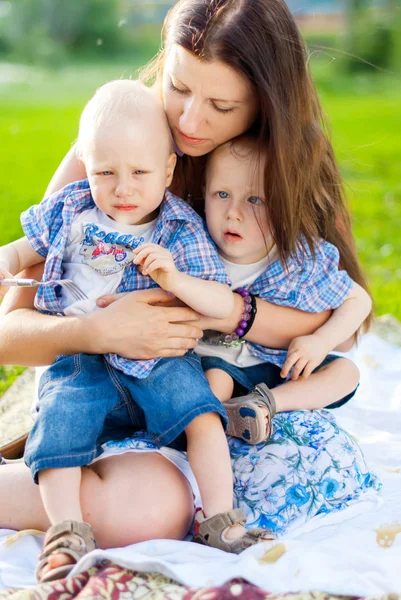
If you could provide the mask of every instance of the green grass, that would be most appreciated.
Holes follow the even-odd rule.
[[[25,368],[21,367],[6,367],[0,366],[0,398],[8,388],[18,376],[22,374]]]
[[[313,58],[313,68],[325,111],[332,126],[333,139],[348,191],[359,255],[370,281],[377,307],[377,314],[391,313],[401,319],[401,237],[399,233],[401,226],[401,83],[390,76],[342,78],[333,71],[328,55]],[[52,175],[76,136],[79,115],[83,106],[98,85],[113,78],[135,76],[136,63],[126,62],[92,66],[74,65],[52,73],[31,68],[19,71],[15,66],[15,77],[20,76],[20,81],[2,83],[2,68],[0,64],[0,160],[2,176],[0,180],[0,243],[6,243],[21,235],[19,213],[30,205],[39,201]]]

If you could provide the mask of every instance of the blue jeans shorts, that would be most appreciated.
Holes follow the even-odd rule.
[[[194,418],[204,413],[217,412],[220,416],[225,429],[227,425],[227,416],[223,405],[212,393],[201,366],[200,359],[192,352],[188,352],[184,357],[161,359],[146,378],[140,379],[127,375],[111,366],[103,356],[82,354],[58,357],[51,367],[42,375],[39,385],[38,415],[28,438],[24,457],[36,483],[39,470],[51,468],[63,468],[87,465],[102,453],[101,444],[109,440],[120,440],[131,435],[135,430],[147,429],[157,446],[169,446],[181,450],[186,448],[185,429]]]
[[[253,366],[241,368],[231,364],[218,357],[202,357],[201,360],[204,371],[211,369],[220,369],[228,373],[234,379],[234,396],[240,396],[245,394],[252,390],[258,383],[264,383],[271,389],[285,382],[280,375],[281,368],[274,364],[267,362]],[[335,402],[325,407],[331,409],[337,408],[347,403],[354,395],[357,388],[356,389],[349,394]],[[312,372],[315,372],[341,357],[334,355],[328,355],[318,367]]]

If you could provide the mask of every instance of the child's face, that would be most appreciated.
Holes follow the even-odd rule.
[[[176,156],[170,152],[168,143],[162,143],[160,137],[164,134],[163,130],[159,131],[159,136],[155,135],[154,127],[145,120],[123,121],[117,125],[106,127],[96,133],[93,140],[83,149],[83,157],[94,201],[97,207],[117,222],[131,225],[147,223],[156,217],[158,208],[163,200],[165,189],[171,182],[176,160]]]
[[[222,257],[234,263],[241,264],[252,264],[264,258],[273,245],[268,221],[264,195],[263,176],[264,160],[257,161],[253,152],[249,148],[243,149],[237,144],[234,151],[230,149],[229,145],[219,148],[210,159],[207,170],[205,208],[207,225],[211,236],[218,247]]]

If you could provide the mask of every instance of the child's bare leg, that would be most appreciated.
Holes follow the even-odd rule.
[[[260,401],[258,409],[265,419],[266,425],[266,437],[269,433],[271,419],[275,413],[296,410],[313,410],[326,407],[354,391],[359,381],[359,370],[353,362],[345,358],[339,358],[311,374],[308,379],[299,378],[293,381],[288,381],[269,390],[275,402],[275,409],[273,415],[269,412],[267,407]]]
[[[79,521],[83,521],[82,511],[80,503],[81,467],[75,467],[73,468],[68,468],[46,469],[40,472],[38,477],[39,481],[39,488],[44,507],[51,523],[55,524],[68,519]]]
[[[353,362],[345,358],[339,358],[311,374],[306,380],[301,377],[297,380],[293,381],[289,381],[277,387],[272,390],[276,401],[276,411],[280,412],[305,409],[308,410],[323,408],[339,400],[354,390],[358,384],[359,380],[359,370]]]
[[[158,453],[128,453],[123,455],[106,458],[82,469],[81,502],[84,520],[92,525],[98,547],[103,548],[119,547],[155,538],[183,539],[189,528],[193,517],[193,495],[187,479],[173,464]],[[45,531],[52,525],[43,506],[38,485],[33,482],[30,471],[24,463],[0,466],[0,528],[8,528],[17,530],[30,529]],[[70,562],[68,557],[60,553],[52,557],[52,569]]]
[[[220,416],[216,413],[211,412],[196,417],[186,428],[188,459],[198,484],[202,500],[204,513],[207,518],[233,509],[233,476],[229,450],[226,437],[221,423]],[[228,529],[224,534],[229,541],[243,536],[246,530],[242,525],[237,524]]]
[[[234,387],[234,382],[231,376],[226,372],[220,369],[214,368],[215,369],[210,369],[205,372],[205,375],[208,380],[211,389],[215,396],[222,402],[224,402],[231,398],[233,393]]]
[[[45,510],[52,525],[59,523],[65,520],[84,521],[81,508],[80,501],[81,471],[80,467],[68,468],[46,469],[40,472],[38,476],[40,493]],[[69,556],[64,553],[60,548],[60,552],[56,552],[48,557],[47,564],[40,570],[43,577],[47,572],[64,564],[69,564],[73,562]],[[73,540],[75,534],[64,534],[63,538]]]

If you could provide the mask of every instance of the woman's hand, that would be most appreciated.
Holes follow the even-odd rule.
[[[113,301],[109,307],[89,314],[64,317],[42,314],[32,309],[36,288],[11,288],[0,307],[0,364],[34,366],[51,364],[57,355],[83,353],[102,354],[112,352],[131,359],[146,359],[158,357],[181,356],[190,348],[196,347],[197,339],[203,335],[198,322],[198,314],[186,307],[173,306],[176,301],[170,294],[159,289],[154,289],[107,297],[104,306]],[[22,276],[41,280],[43,263],[24,272]]]
[[[320,313],[308,313],[296,309],[275,305],[257,298],[257,313],[254,323],[246,337],[248,341],[271,348],[286,349],[295,337],[312,334],[328,320],[332,311],[327,311]],[[200,315],[197,325],[203,330],[215,330],[227,334],[234,332],[240,320],[244,305],[244,299],[238,294],[234,292],[234,307],[230,316],[225,319],[214,319]]]
[[[173,306],[174,298],[168,293],[160,289],[150,289],[148,290],[103,296],[97,300],[98,306],[106,308],[84,316],[89,325],[89,333],[93,338],[93,348],[89,352],[98,353],[106,353],[113,352],[127,358],[134,359],[144,359],[180,356],[184,355],[187,350],[195,347],[203,333],[198,325],[199,315],[189,307]]]

